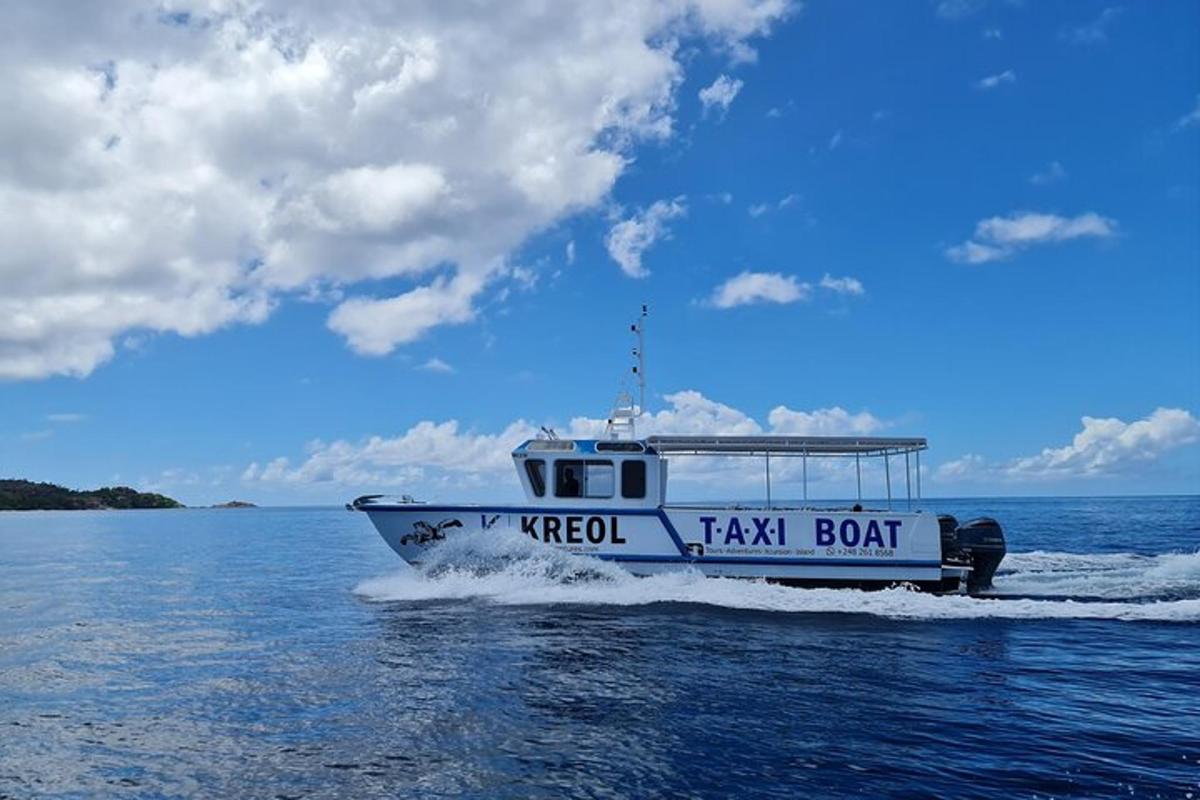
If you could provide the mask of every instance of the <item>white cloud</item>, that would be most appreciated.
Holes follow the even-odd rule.
[[[576,253],[576,245],[574,240],[570,240],[567,244],[565,250],[566,265],[570,266],[575,263]]]
[[[1003,33],[1001,29],[992,27],[992,28],[985,28],[982,34],[983,38],[998,41],[1003,39]]]
[[[1178,131],[1194,127],[1200,127],[1200,95],[1197,95],[1196,105],[1193,110],[1178,119],[1173,126],[1173,130]]]
[[[1108,29],[1121,13],[1121,9],[1117,7],[1108,7],[1101,12],[1098,17],[1088,23],[1064,32],[1063,36],[1069,41],[1076,44],[1102,44],[1108,41]]]
[[[1056,161],[1052,161],[1046,168],[1030,176],[1030,183],[1038,186],[1042,186],[1057,182],[1067,177],[1067,172],[1060,162]]]
[[[375,436],[360,441],[310,442],[306,458],[294,467],[286,457],[279,457],[262,466],[256,462],[247,466],[242,475],[242,481],[293,484],[331,483],[352,487],[350,491],[365,491],[375,487],[403,486],[407,489],[459,490],[465,486],[491,486],[513,470],[510,453],[517,444],[538,434],[538,426],[520,419],[494,434],[462,430],[457,420],[443,422],[421,421],[394,438]],[[644,415],[638,424],[639,435],[671,434],[682,435],[866,435],[882,430],[887,424],[865,411],[853,414],[839,407],[800,412],[781,405],[770,411],[766,427],[742,411],[710,399],[691,389],[666,395],[667,408]],[[743,463],[728,463],[731,459],[683,459],[672,465],[672,475],[685,480],[759,481],[757,470],[745,471]],[[567,425],[557,427],[560,436],[585,438],[603,435],[605,419],[575,416]],[[791,473],[786,465],[779,465],[779,478],[786,479]],[[815,469],[812,478],[821,477]]]
[[[728,75],[720,74],[712,84],[701,89],[698,94],[705,115],[715,108],[722,118],[745,83],[739,79],[731,79]]]
[[[1005,84],[1011,84],[1016,82],[1016,75],[1013,70],[1007,69],[1002,72],[984,77],[974,84],[975,88],[982,90],[990,90]]]
[[[1036,455],[1016,458],[1004,463],[993,463],[978,455],[969,455],[942,465],[935,472],[935,476],[946,481],[959,481],[986,478],[998,478],[1012,481],[1074,479],[1128,474],[1159,460],[1169,452],[1200,442],[1200,422],[1188,411],[1176,408],[1158,408],[1147,417],[1128,423],[1116,418],[1082,417],[1080,430],[1070,444],[1055,448],[1046,448]]]
[[[786,276],[779,273],[762,273],[745,271],[725,281],[715,289],[709,302],[713,306],[720,309],[728,309],[738,306],[765,302],[785,304],[807,299],[811,292],[811,285],[799,282],[794,276]]]
[[[483,278],[461,271],[454,279],[438,278],[429,284],[389,299],[352,298],[344,302],[333,311],[328,322],[329,328],[345,337],[350,347],[362,355],[379,356],[391,352],[397,345],[417,340],[433,326],[464,323],[473,319],[475,314],[472,304]]]
[[[779,405],[770,412],[768,418],[772,432],[784,435],[823,436],[834,435],[867,435],[876,433],[886,427],[886,423],[865,411],[853,414],[839,407],[820,409],[811,412],[795,411]]]
[[[828,143],[828,148],[830,151],[834,150],[839,146],[843,139],[843,132],[839,128],[831,137]]]
[[[438,357],[431,357],[419,367],[421,369],[427,371],[445,374],[452,374],[456,371],[454,367]]]
[[[826,272],[819,283],[819,287],[841,294],[860,296],[864,294],[865,290],[861,281],[855,278],[848,276],[840,278],[835,278]]]
[[[1200,423],[1187,410],[1159,408],[1147,417],[1128,424],[1117,418],[1082,417],[1082,429],[1073,439],[1071,444],[1058,448],[1047,448],[1037,455],[1014,460],[1004,471],[1010,475],[1020,477],[1066,477],[1110,474],[1156,460],[1170,450],[1200,441]]]
[[[46,420],[53,423],[75,423],[84,421],[88,418],[86,414],[74,412],[66,412],[62,413],[53,413],[45,415]]]
[[[748,214],[753,218],[758,218],[774,210],[782,210],[796,204],[801,201],[801,196],[796,193],[789,193],[774,204],[765,202],[750,205],[747,209]]]
[[[687,208],[682,196],[669,201],[657,201],[648,208],[638,212],[628,219],[620,221],[613,225],[606,239],[606,247],[610,255],[628,276],[638,278],[645,277],[650,273],[642,266],[642,254],[656,242],[671,235],[666,222],[686,215]]]
[[[383,353],[435,327],[471,319],[477,297],[503,272],[506,257],[533,233],[606,201],[639,142],[669,138],[687,53],[698,42],[741,62],[753,58],[749,44],[789,12],[784,0],[684,0],[553,4],[524,0],[487,8],[446,4],[197,1],[185,17],[166,16],[157,0],[72,6],[67,16],[56,4],[28,4],[7,19],[0,107],[22,110],[0,120],[0,208],[0,286],[0,379],[87,374],[114,354],[114,343],[152,331],[198,337],[230,324],[261,322],[286,298],[381,278],[411,280],[411,290],[397,297],[351,296],[332,313],[329,325],[362,353]],[[388,312],[397,308],[413,315],[407,322]]]
[[[1040,244],[1055,243],[1081,238],[1111,238],[1117,234],[1117,221],[1089,212],[1070,218],[1056,215],[1030,212],[1016,212],[1006,217],[992,217],[977,223],[973,239],[947,249],[946,256],[954,261],[973,264],[1005,259],[1028,247]]]

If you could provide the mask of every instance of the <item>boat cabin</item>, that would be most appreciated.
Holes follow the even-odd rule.
[[[537,439],[526,441],[511,453],[528,502],[540,507],[637,508],[655,509],[665,503],[667,463],[652,446],[641,440]]]

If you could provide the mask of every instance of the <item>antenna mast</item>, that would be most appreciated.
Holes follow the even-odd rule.
[[[638,320],[631,326],[631,330],[636,334],[638,343],[634,353],[638,362],[633,368],[633,372],[638,376],[639,400],[636,413],[639,418],[644,411],[645,405],[645,365],[644,324],[649,312],[646,304],[642,304]]]
[[[644,303],[637,321],[631,324],[630,329],[637,337],[637,346],[631,351],[637,362],[630,371],[637,376],[639,395],[636,406],[623,385],[617,396],[612,413],[607,421],[606,434],[610,439],[617,440],[622,438],[622,434],[627,434],[629,439],[636,439],[636,420],[644,413],[645,403],[645,384],[644,323],[648,313],[648,308]]]

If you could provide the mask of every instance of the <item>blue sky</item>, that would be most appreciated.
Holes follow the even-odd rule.
[[[783,5],[748,1],[731,10],[656,11],[614,34],[589,8],[543,21],[534,3],[478,34],[511,75],[456,47],[462,21],[423,16],[378,20],[352,3],[338,19],[302,5],[274,10],[278,31],[302,31],[303,46],[289,51],[231,14],[189,5],[190,17],[147,18],[135,8],[98,28],[57,31],[52,12],[17,21],[24,43],[0,63],[28,114],[8,127],[0,197],[14,210],[0,273],[12,287],[0,325],[0,472],[83,487],[119,482],[165,491],[191,504],[242,498],[271,503],[328,503],[378,489],[441,497],[511,497],[516,487],[503,458],[525,423],[583,432],[606,413],[628,363],[628,322],[648,302],[649,430],[928,435],[926,492],[940,495],[1194,492],[1200,484],[1200,61],[1200,6],[1186,1],[1152,4],[971,2]],[[333,123],[342,96],[388,123]],[[253,59],[224,43],[232,31],[251,40]],[[696,494],[728,489],[696,475]],[[458,87],[488,83],[486,102]],[[847,486],[831,473],[825,489],[836,496]],[[399,66],[382,78],[370,71],[390,59]]]

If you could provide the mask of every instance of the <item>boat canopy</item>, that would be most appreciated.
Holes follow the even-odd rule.
[[[927,440],[923,438],[806,436],[651,436],[645,440],[647,445],[662,454],[723,455],[788,455],[881,457],[914,453],[927,449]]]
[[[891,457],[903,456],[907,502],[910,509],[913,502],[913,472],[909,456],[915,456],[916,500],[921,498],[921,476],[920,453],[928,448],[926,438],[810,436],[652,436],[645,439],[646,449],[664,455],[727,456],[759,456],[765,459],[766,506],[771,507],[771,457],[801,458],[803,462],[802,485],[803,500],[808,500],[808,457],[854,457],[858,501],[863,499],[861,460],[865,458],[883,458],[888,509],[892,507]]]

